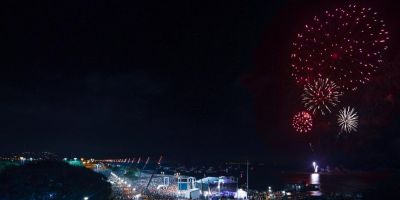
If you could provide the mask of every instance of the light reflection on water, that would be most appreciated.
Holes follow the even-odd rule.
[[[322,192],[320,191],[311,191],[308,193],[312,196],[322,196]]]
[[[320,185],[320,174],[316,173],[312,173],[310,176],[310,184],[316,185]],[[315,191],[311,191],[308,193],[312,196],[321,196],[322,194],[323,193],[319,190]],[[318,187],[319,189],[319,186]]]
[[[320,184],[320,175],[317,173],[313,173],[312,175],[311,173],[310,179],[310,183],[313,184]]]

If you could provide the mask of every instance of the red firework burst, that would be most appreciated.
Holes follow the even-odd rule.
[[[311,131],[312,125],[313,125],[312,120],[312,115],[305,111],[303,111],[294,115],[292,122],[292,125],[297,132],[304,133]]]
[[[293,44],[293,49],[291,55],[291,66],[293,70],[292,74],[298,83],[302,85],[306,84],[318,78],[328,78],[338,84],[339,87],[348,90],[355,90],[361,84],[367,83],[371,79],[378,68],[382,65],[384,52],[388,48],[386,44],[389,38],[384,21],[378,18],[377,13],[370,8],[361,7],[357,5],[350,5],[343,8],[339,8],[329,11],[325,11],[323,15],[319,17],[315,16],[312,22],[305,26],[304,30],[298,34]]]

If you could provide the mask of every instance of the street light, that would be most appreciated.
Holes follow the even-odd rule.
[[[85,197],[82,199],[86,200],[89,200],[89,197]]]

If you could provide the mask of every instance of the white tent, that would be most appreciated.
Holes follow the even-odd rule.
[[[201,179],[197,180],[196,183],[206,183],[215,184],[222,183],[227,184],[236,183],[236,181],[230,178],[223,176],[219,177],[208,177]]]
[[[234,197],[234,198],[241,199],[247,199],[247,192],[241,189],[238,189]]]

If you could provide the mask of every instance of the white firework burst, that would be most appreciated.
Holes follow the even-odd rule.
[[[340,110],[338,116],[338,122],[340,129],[341,127],[341,132],[346,132],[348,133],[352,131],[357,131],[358,121],[358,117],[357,113],[353,107],[352,109],[349,105],[349,107],[345,107]]]
[[[339,101],[339,97],[343,94],[339,91],[339,87],[332,81],[326,78],[319,78],[313,82],[305,85],[303,94],[302,95],[302,101],[307,110],[312,111],[313,115],[318,111],[323,115],[331,112],[330,107],[334,107]]]

